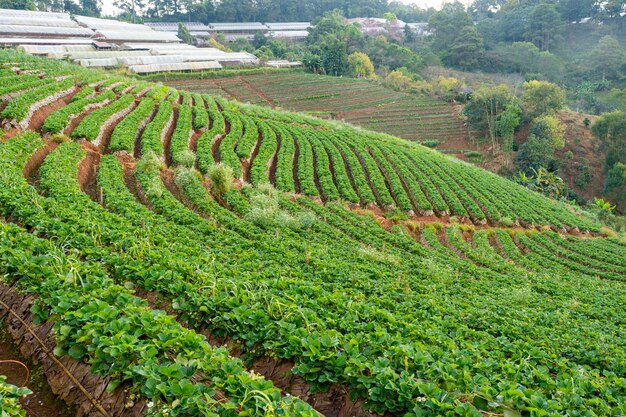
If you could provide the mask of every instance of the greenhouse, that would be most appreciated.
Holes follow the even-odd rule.
[[[207,62],[196,62],[174,63],[155,64],[147,65],[140,65],[130,66],[129,69],[132,73],[142,74],[159,72],[182,71],[199,71],[209,69],[219,69],[223,67],[217,62],[209,61]]]

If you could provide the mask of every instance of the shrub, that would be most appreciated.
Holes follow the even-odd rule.
[[[214,165],[210,167],[207,174],[213,186],[213,188],[217,193],[222,194],[227,193],[233,189],[233,171],[231,167],[221,163]]]
[[[479,151],[468,151],[464,153],[465,156],[469,158],[478,158],[482,157],[482,153]]]
[[[194,166],[195,162],[195,155],[192,151],[188,150],[187,150],[180,152],[178,155],[178,163],[184,167],[188,168],[192,168]]]
[[[427,140],[421,143],[422,145],[430,148],[434,148],[439,145],[440,142],[437,140]]]
[[[572,151],[570,150],[569,150],[565,152],[565,157],[570,160],[573,159],[573,155],[574,156]]]

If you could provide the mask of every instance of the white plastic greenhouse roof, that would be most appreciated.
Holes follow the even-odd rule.
[[[271,61],[267,61],[265,65],[269,67],[278,68],[280,68],[299,67],[303,65],[302,62],[297,61],[277,60],[273,60]]]
[[[94,17],[80,16],[75,16],[74,19],[81,24],[95,30],[99,30],[102,29],[120,31],[126,30],[133,31],[147,31],[151,33],[152,29],[144,25],[137,24],[133,24],[116,20],[95,18]]]
[[[180,63],[187,62],[188,58],[182,55],[163,55],[159,56],[151,55],[149,56],[127,57],[123,57],[117,58],[119,63],[126,66],[137,65],[162,64],[160,63]]]
[[[90,45],[19,45],[17,49],[33,55],[46,55],[50,54],[61,55],[66,54],[70,52],[80,52],[95,51],[94,47]]]
[[[69,56],[72,60],[85,59],[96,59],[118,57],[126,57],[145,56],[150,54],[145,51],[88,51],[84,52],[69,52],[65,54]]]
[[[16,17],[28,19],[61,19],[70,20],[70,15],[65,13],[47,12],[43,12],[23,10],[5,9],[0,9],[0,16],[5,17]]]
[[[32,26],[63,27],[79,27],[77,23],[69,19],[65,19],[35,18],[27,18],[23,16],[19,16],[15,17],[5,16],[0,13],[0,25],[16,25],[21,26],[25,25]]]
[[[156,48],[160,50],[169,50],[192,49],[198,49],[194,46],[183,43],[138,43],[129,42],[121,44],[121,50],[151,50]]]
[[[150,22],[144,24],[158,31],[165,31],[178,32],[178,23],[160,22]],[[186,22],[182,24],[190,31],[209,31],[210,27],[200,22]]]
[[[86,28],[60,27],[30,26],[24,25],[0,25],[0,35],[33,36],[80,36],[89,37],[95,34],[91,30]]]
[[[130,65],[129,70],[134,73],[139,73],[141,74],[158,72],[181,71],[196,71],[208,69],[219,69],[223,67],[218,62],[212,61],[204,61],[202,62],[167,63],[163,64],[137,65],[131,66]]]
[[[293,30],[290,30],[286,31],[272,31],[268,33],[268,36],[278,38],[297,39],[306,38],[309,34],[309,32],[305,30],[297,31]]]
[[[310,22],[279,22],[277,23],[266,23],[266,25],[270,30],[277,31],[301,31],[306,29],[312,26]]]
[[[114,67],[118,65],[118,62],[116,58],[105,58],[101,59],[81,59],[74,61],[81,66],[86,67]]]
[[[91,45],[94,40],[83,38],[58,38],[16,37],[0,37],[0,45],[18,45],[22,44],[39,45],[59,45],[63,44],[68,45]]]
[[[150,48],[151,55],[153,55],[183,54],[187,55],[198,54],[206,54],[225,53],[216,48],[199,48],[195,47],[185,48],[172,48],[168,45],[158,45],[158,46]]]
[[[241,31],[255,31],[253,30],[265,31],[269,29],[266,26],[259,22],[249,22],[247,23],[211,23],[210,26],[212,31],[219,31],[217,32],[228,31],[234,32]]]
[[[167,32],[159,32],[151,30],[147,31],[143,30],[138,31],[106,29],[97,30],[97,34],[103,36],[106,40],[119,42],[128,41],[142,41],[165,42],[180,42],[180,40],[175,33]]]

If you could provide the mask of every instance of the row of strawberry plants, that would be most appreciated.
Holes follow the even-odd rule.
[[[355,140],[352,136],[344,135],[340,139],[349,144],[353,152],[361,163],[363,170],[368,178],[377,201],[380,206],[388,206],[396,204],[390,193],[383,175],[375,161],[365,148],[365,146],[362,141]]]
[[[106,106],[92,112],[82,119],[78,126],[74,130],[71,135],[74,138],[81,138],[93,141],[100,135],[101,129],[108,119],[115,114],[133,105],[135,100],[133,95],[126,94]]]
[[[115,92],[106,89],[103,93],[92,96],[86,95],[81,98],[73,97],[73,101],[68,105],[56,110],[47,117],[42,127],[42,132],[56,133],[60,133],[67,128],[72,118],[77,116],[84,112],[86,107],[96,105],[105,105],[116,98]],[[93,91],[93,88],[85,88],[78,94],[89,91]]]
[[[259,135],[262,134],[260,127],[255,124],[255,120],[251,117],[243,115],[239,115],[240,118],[243,124],[243,133],[236,147],[236,153],[239,158],[250,158],[254,147],[259,139]]]
[[[325,132],[318,134],[319,139],[327,153],[329,160],[332,165],[333,175],[335,179],[338,192],[342,198],[352,203],[359,203],[360,199],[352,185],[342,156],[338,149],[333,144],[334,137]]]
[[[135,109],[116,126],[111,136],[110,149],[112,152],[119,151],[125,151],[131,154],[133,153],[136,139],[141,131],[141,126],[147,123],[155,107],[155,101],[149,98],[143,98]]]
[[[174,164],[179,165],[184,163],[188,163],[186,155],[189,155],[189,143],[192,133],[193,126],[192,121],[192,107],[183,104],[178,106],[178,115],[175,128],[171,137],[170,148],[172,160]]]
[[[538,233],[534,233],[529,236],[535,243],[528,249],[537,250],[539,245],[549,252],[554,259],[558,259],[558,262],[563,263],[571,270],[575,270],[590,276],[598,276],[605,279],[626,280],[626,272],[624,269],[620,270],[615,270],[612,266],[600,261],[590,259],[588,256],[578,254],[556,244],[543,234]]]
[[[445,199],[443,193],[437,186],[436,179],[422,170],[400,149],[395,149],[391,147],[386,147],[388,158],[394,164],[411,188],[415,196],[423,196],[420,206],[425,203],[423,200],[424,198],[428,200],[430,206],[434,208],[440,215],[444,215],[451,214],[452,210]],[[427,211],[428,204],[424,207]]]
[[[260,142],[256,156],[252,162],[250,169],[250,178],[252,183],[256,185],[267,183],[270,181],[269,175],[270,163],[277,151],[278,142],[276,133],[269,124],[261,120],[259,120],[255,123],[259,130]]]
[[[224,119],[230,124],[230,130],[222,140],[219,147],[220,162],[224,163],[232,168],[234,175],[239,179],[242,175],[242,169],[241,162],[235,151],[235,146],[240,139],[243,133],[243,124],[241,119],[238,114],[228,111],[223,112]]]
[[[317,134],[313,131],[308,134],[306,138],[311,145],[314,157],[316,174],[323,196],[326,201],[333,201],[339,199],[339,192],[334,182],[333,175],[330,168],[330,161],[325,147],[324,147],[319,139]]]
[[[342,157],[347,167],[348,173],[352,180],[356,191],[359,196],[361,204],[367,204],[376,202],[375,196],[370,187],[361,165],[357,157],[345,143],[339,139],[337,132],[333,136],[333,144],[337,149]]]
[[[153,152],[158,155],[163,155],[163,136],[168,126],[174,115],[172,105],[168,102],[163,100],[159,102],[158,109],[151,122],[147,125],[142,134],[141,139],[141,154],[143,155],[149,152]]]
[[[424,178],[427,177],[431,180],[435,187],[447,204],[452,215],[467,217],[471,217],[460,200],[456,193],[452,190],[448,184],[441,176],[437,174],[429,164],[423,160],[415,158],[413,153],[406,152],[405,155],[407,159],[413,166],[422,183],[425,182]]]
[[[300,185],[300,192],[308,196],[319,196],[319,192],[315,183],[315,172],[313,152],[310,142],[306,138],[307,131],[298,127],[292,127],[290,131],[297,147],[297,171],[298,181]]]
[[[294,159],[295,147],[293,138],[287,126],[280,122],[269,121],[268,123],[280,139],[280,146],[276,158],[275,187],[279,190],[286,192],[294,192],[296,188],[294,178]]]
[[[431,159],[417,153],[410,153],[409,157],[419,168],[425,170],[428,176],[432,176],[433,180],[449,204],[453,209],[453,214],[465,216],[469,216],[474,222],[484,222],[486,218],[485,214],[478,205],[463,187],[452,177],[439,165],[434,163]]]
[[[554,239],[557,239],[558,243],[572,250],[599,260],[606,260],[610,259],[613,264],[626,267],[626,247],[614,243],[615,241],[603,238],[589,239],[581,239],[571,236],[556,236],[555,234]]]
[[[215,163],[213,152],[213,142],[217,135],[221,135],[225,134],[225,121],[223,115],[219,110],[215,101],[209,96],[202,96],[207,105],[207,111],[209,118],[211,127],[198,138],[196,153],[196,157],[198,169],[203,173],[207,173],[209,168]]]
[[[22,93],[11,99],[5,108],[0,113],[0,118],[14,120],[18,123],[22,122],[28,117],[31,107],[38,102],[57,94],[75,89],[75,80],[72,78],[68,78],[61,81],[48,82],[42,86]]]
[[[206,129],[209,125],[209,116],[207,111],[205,105],[204,101],[199,93],[192,93],[193,103],[193,126],[195,130]]]
[[[392,164],[396,169],[399,175],[405,182],[411,191],[422,210],[427,212],[434,209],[441,215],[445,215],[450,213],[450,209],[447,203],[429,176],[424,175],[422,171],[416,168],[402,151],[386,145],[380,145],[379,147],[384,153]]]
[[[413,210],[414,206],[409,195],[406,191],[399,176],[398,175],[384,155],[376,146],[369,145],[368,148],[369,152],[389,182],[392,194],[400,209],[406,211]],[[416,204],[415,209],[420,210],[420,206]]]
[[[37,88],[50,83],[50,79],[43,78],[43,79],[33,74],[28,74],[24,75],[18,75],[7,77],[0,79],[0,97],[13,93],[27,90],[33,88]]]

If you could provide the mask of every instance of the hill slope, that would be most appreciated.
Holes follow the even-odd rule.
[[[600,227],[561,205],[478,169],[401,140],[295,114],[237,105],[222,99],[187,92],[1,51],[0,94],[6,104],[0,114],[9,130],[0,144],[0,269],[7,279],[39,297],[38,311],[42,318],[56,322],[57,353],[87,361],[97,374],[111,377],[156,406],[185,414],[316,415],[306,403],[284,393],[291,392],[327,416],[373,415],[362,407],[390,415],[480,415],[479,409],[500,413],[511,409],[537,414],[617,414],[625,408],[623,309],[626,272],[626,244],[611,238],[577,236],[577,229],[595,231]],[[254,183],[231,189],[212,172],[213,182],[190,167],[209,172],[214,161],[229,163],[239,180]],[[386,219],[374,215],[387,203],[422,212],[423,218],[400,216]],[[237,354],[275,384],[251,372],[227,354]],[[153,309],[160,306],[174,314],[189,330]],[[506,227],[511,220],[537,229]],[[63,132],[77,140],[65,141],[53,132]],[[478,225],[459,223],[464,216]],[[331,391],[313,396],[315,389]]]
[[[346,121],[364,128],[394,135],[410,140],[417,141],[433,140],[457,142],[468,139],[468,133],[456,116],[452,107],[445,103],[427,96],[419,97],[409,94],[399,93],[370,81],[300,73],[279,73],[199,80],[168,81],[167,84],[180,89],[223,96],[230,99],[298,111],[302,111],[317,115]]]

